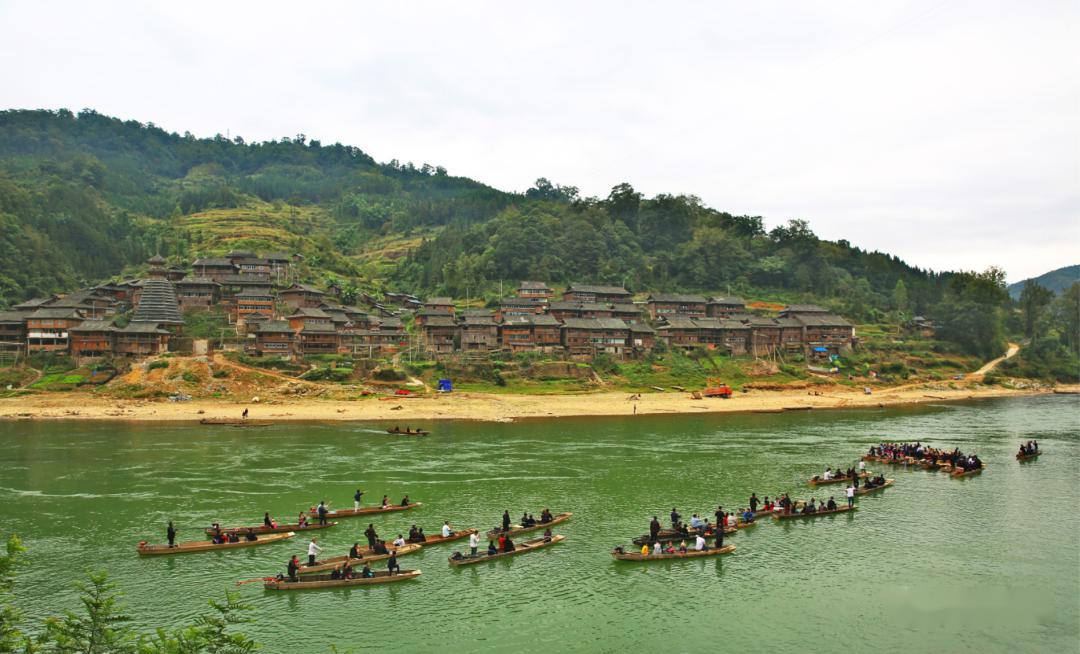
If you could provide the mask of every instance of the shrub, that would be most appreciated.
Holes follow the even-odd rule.
[[[182,375],[182,379],[186,382],[193,384],[200,383],[201,379],[196,373],[189,371],[184,371]]]
[[[225,369],[217,369],[212,373],[212,377],[217,379],[226,378],[230,376],[229,370]]]
[[[167,361],[159,360],[149,363],[147,368],[149,372],[156,369],[169,368],[169,362]]]

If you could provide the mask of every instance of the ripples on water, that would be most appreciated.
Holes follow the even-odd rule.
[[[195,538],[208,523],[257,524],[266,510],[283,522],[322,499],[348,507],[355,487],[365,488],[367,504],[408,494],[425,506],[407,513],[350,520],[317,535],[330,554],[343,553],[370,521],[387,537],[418,524],[434,535],[445,518],[459,527],[492,528],[506,508],[516,521],[523,509],[573,510],[574,518],[557,529],[568,541],[521,557],[451,569],[444,558],[467,543],[444,544],[401,559],[403,566],[423,569],[421,580],[388,586],[313,593],[266,593],[252,583],[242,590],[258,621],[248,629],[271,651],[325,650],[332,642],[346,648],[465,651],[534,650],[544,644],[566,651],[691,650],[722,645],[729,651],[793,651],[829,645],[881,651],[1076,651],[1080,636],[1080,527],[1074,516],[1080,497],[1078,414],[1075,398],[1061,396],[905,409],[758,415],[680,416],[532,421],[515,424],[439,423],[425,439],[394,439],[374,425],[281,425],[259,430],[83,423],[0,423],[0,521],[27,539],[33,564],[19,579],[18,596],[31,619],[76,602],[72,591],[54,592],[56,570],[108,569],[138,613],[156,626],[191,619],[234,581],[279,571],[291,553],[302,553],[306,540],[236,551],[141,559],[133,551],[137,540],[162,541],[165,521],[175,519],[183,537]],[[842,496],[842,488],[809,489],[799,482],[829,466],[850,465],[869,443],[882,438],[918,439],[980,452],[989,468],[981,477],[956,481],[942,474],[887,468],[896,486],[860,499],[858,513],[790,523],[766,523],[728,538],[737,553],[721,559],[623,565],[610,559],[610,548],[644,532],[652,514],[665,520],[672,507],[710,517],[718,503],[735,510],[749,495]],[[1037,436],[1047,455],[1021,466],[1012,457],[1018,442]]]

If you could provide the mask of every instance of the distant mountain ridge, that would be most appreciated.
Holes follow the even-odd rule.
[[[1060,268],[1030,279],[1049,289],[1055,293],[1059,294],[1074,283],[1080,280],[1080,264]],[[1025,283],[1030,280],[1026,279],[1008,286],[1008,293],[1015,299],[1019,297]]]

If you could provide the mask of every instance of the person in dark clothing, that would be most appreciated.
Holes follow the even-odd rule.
[[[390,553],[386,546],[385,541],[381,540],[377,540],[375,544],[373,549],[374,553],[379,554],[385,554]]]
[[[487,550],[487,554],[490,556],[496,554],[498,551],[494,542],[495,541],[489,540],[489,544]]]
[[[401,569],[397,561],[396,556],[396,550],[392,552],[390,557],[387,562],[387,569],[390,575],[392,575],[396,573],[400,573]]]
[[[670,515],[671,523],[673,529],[678,529],[681,517],[676,508],[673,507],[672,511]]]
[[[272,528],[273,524],[268,512],[264,512],[264,526],[268,528]]]
[[[169,521],[167,528],[167,536],[168,544],[170,548],[175,547],[176,530],[175,529],[172,521]]]
[[[409,506],[410,502],[408,495],[405,495],[402,500],[400,504],[400,506],[404,507]]]
[[[369,565],[365,563],[360,575],[364,578],[371,578],[375,576],[374,572],[372,570]]]
[[[758,497],[757,499],[756,494],[752,493],[749,501],[750,507],[751,512],[756,513],[759,502]]]
[[[255,533],[253,528],[249,528],[245,536],[245,539],[250,542],[258,540],[257,535]]]
[[[317,509],[318,517],[320,525],[327,525],[327,515],[328,511],[324,501],[321,501]]]
[[[657,517],[658,516],[654,516],[651,522],[649,527],[650,531],[650,542],[655,542],[658,538],[659,533],[661,529],[661,525]]]
[[[509,531],[511,524],[511,519],[508,510],[505,510],[502,519],[502,531]]]
[[[724,546],[724,527],[722,522],[718,522],[715,528],[716,544],[716,548],[719,549]]]
[[[300,565],[298,558],[295,554],[289,561],[287,565],[288,578],[292,581],[297,581],[297,575]]]
[[[374,548],[377,538],[377,533],[371,522],[368,527],[363,533],[366,537],[368,541],[368,545],[370,548]]]

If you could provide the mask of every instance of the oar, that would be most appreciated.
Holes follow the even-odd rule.
[[[260,578],[238,581],[236,583],[237,587],[238,586],[251,583],[263,582],[272,581],[276,579],[273,577],[264,577]]]

